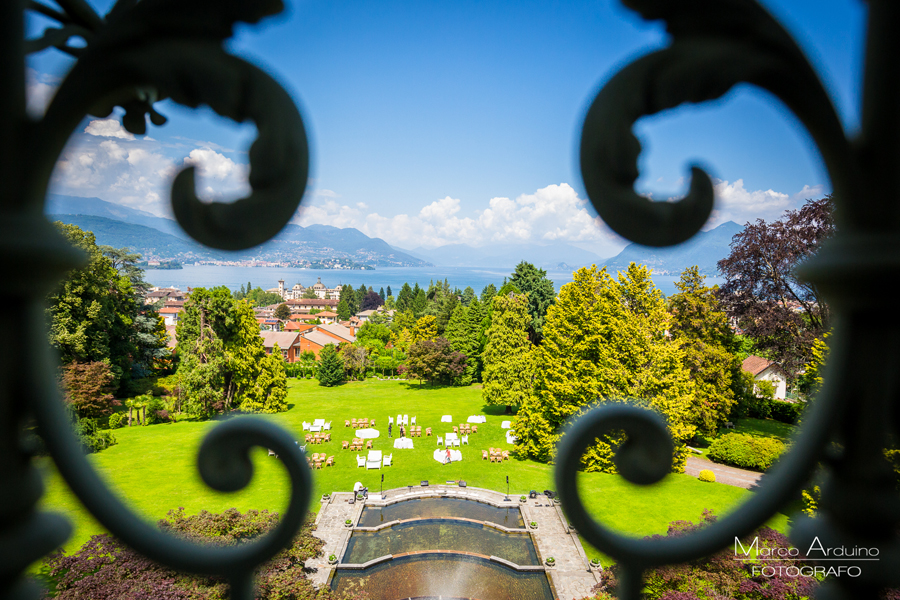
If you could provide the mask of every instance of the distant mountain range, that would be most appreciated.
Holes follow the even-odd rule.
[[[572,270],[588,265],[606,266],[612,271],[626,269],[631,262],[647,265],[658,275],[677,275],[688,266],[697,265],[704,275],[717,275],[717,262],[729,255],[732,237],[743,228],[734,222],[727,222],[709,231],[699,233],[689,241],[676,247],[663,249],[630,244],[614,257],[605,258],[587,250],[562,242],[544,245],[530,244],[504,244],[477,248],[462,244],[451,244],[433,248],[418,247],[412,250],[393,247],[380,238],[371,238],[354,228],[340,228],[324,225],[301,226],[289,224],[272,240],[254,249],[240,252],[225,252],[209,249],[190,239],[175,221],[94,198],[87,198],[49,194],[47,212],[51,219],[73,224],[94,233],[99,244],[130,248],[148,257],[186,261],[242,261],[253,260],[289,263],[293,265],[327,268],[406,266],[489,267],[513,267],[524,260],[547,270]]]
[[[697,265],[703,275],[717,275],[717,262],[729,255],[731,238],[743,228],[730,221],[706,232],[701,232],[689,241],[676,247],[660,249],[636,244],[629,244],[617,255],[611,258],[604,258],[592,252],[562,242],[546,245],[497,245],[477,248],[463,244],[453,244],[432,248],[418,247],[404,252],[440,266],[506,267],[511,268],[523,260],[545,269],[556,270],[572,270],[589,265],[605,266],[611,271],[627,269],[631,262],[647,265],[658,275],[677,275],[687,267]]]
[[[675,247],[659,248],[645,246],[632,243],[624,248],[616,257],[608,260],[605,264],[610,271],[625,270],[632,261],[652,268],[656,275],[678,275],[687,267],[697,265],[702,275],[714,276],[718,274],[717,262],[727,257],[730,252],[730,246],[733,236],[744,228],[731,220],[711,230],[699,233],[688,241]]]
[[[392,247],[382,239],[369,237],[356,229],[348,228],[343,229],[325,225],[302,226],[289,224],[275,238],[256,248],[239,252],[226,252],[210,249],[190,239],[175,221],[98,199],[50,194],[46,211],[51,219],[66,222],[94,232],[98,244],[130,248],[147,256],[167,259],[236,261],[253,260],[290,263],[299,266],[309,266],[327,268],[341,266],[430,266],[429,262],[413,256]]]
[[[513,267],[524,260],[542,268],[556,269],[560,264],[581,266],[592,264],[599,264],[605,259],[596,254],[562,242],[548,245],[524,244],[510,244],[481,247],[474,247],[463,244],[451,244],[433,248],[418,247],[412,250],[403,251],[440,266]]]

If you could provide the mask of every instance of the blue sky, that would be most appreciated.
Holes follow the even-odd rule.
[[[228,49],[263,67],[280,81],[299,104],[309,133],[312,155],[311,180],[297,222],[353,227],[405,248],[460,242],[471,244],[570,242],[608,257],[626,244],[600,223],[586,199],[578,170],[577,151],[583,115],[601,85],[629,60],[665,44],[666,36],[661,23],[647,24],[616,2],[518,2],[348,1],[340,2],[307,1],[290,3],[286,13],[255,26],[240,26]],[[831,189],[818,154],[794,118],[762,92],[742,86],[714,106],[684,107],[640,122],[636,130],[644,145],[638,190],[660,200],[684,193],[687,164],[700,161],[717,181],[717,208],[709,227],[727,220],[771,219]],[[255,133],[251,125],[236,126],[205,111],[191,111],[163,102],[158,109],[171,118],[166,127],[149,129],[147,139],[132,139],[116,122],[87,117],[73,137],[54,174],[53,192],[95,197],[168,216],[168,179],[186,163],[200,166],[200,192],[210,198],[232,198],[246,192],[247,148]],[[764,3],[792,32],[822,77],[849,132],[856,130],[865,4],[856,0],[768,0]],[[36,115],[70,64],[57,52],[46,52],[29,59],[31,102]],[[47,24],[33,17],[27,25],[32,36]],[[90,0],[101,14],[109,9],[110,1]]]

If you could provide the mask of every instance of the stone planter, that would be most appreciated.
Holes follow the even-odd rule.
[[[552,557],[548,557],[545,561],[546,566],[549,567],[555,567],[555,559]]]
[[[589,564],[592,569],[600,569],[602,564],[598,561],[590,560]]]
[[[328,564],[333,565],[337,563],[337,557],[333,555],[330,555],[328,559]]]
[[[538,524],[535,522],[530,522],[528,526],[529,528],[530,529],[535,530],[538,528]]]
[[[519,499],[520,503],[525,504],[527,501],[527,497],[523,496],[522,495]]]
[[[344,524],[345,527],[350,528],[354,525],[353,524],[352,521],[345,521]]]

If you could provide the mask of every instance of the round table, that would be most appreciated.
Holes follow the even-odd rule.
[[[364,439],[372,439],[380,437],[380,432],[375,429],[369,428],[367,429],[362,429],[356,430],[356,437]]]

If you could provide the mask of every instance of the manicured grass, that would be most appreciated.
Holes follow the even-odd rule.
[[[433,483],[463,480],[470,486],[506,491],[505,476],[510,476],[510,492],[517,496],[530,490],[554,489],[552,466],[528,460],[513,459],[499,464],[481,460],[481,450],[493,447],[508,448],[500,422],[512,418],[503,414],[503,407],[485,406],[479,388],[421,387],[416,383],[371,380],[350,383],[334,388],[320,387],[315,380],[291,380],[289,386],[289,410],[284,414],[260,416],[290,430],[303,444],[302,422],[321,418],[332,421],[332,442],[308,446],[307,451],[335,455],[335,466],[315,471],[312,510],[318,510],[321,493],[350,490],[358,480],[377,493],[382,473],[385,477],[385,489],[403,487],[426,479]],[[173,424],[115,429],[118,444],[88,458],[115,491],[126,499],[136,514],[153,523],[172,509],[183,506],[190,515],[204,509],[217,512],[233,506],[243,511],[253,508],[282,511],[287,502],[287,480],[282,464],[260,448],[254,460],[256,470],[252,483],[243,491],[228,495],[209,490],[200,480],[194,462],[203,435],[217,423],[184,421]],[[720,515],[752,494],[748,491],[719,484],[702,483],[687,475],[672,475],[656,486],[641,488],[628,484],[618,476],[592,473],[579,476],[579,485],[591,513],[607,525],[631,534],[646,535],[665,532],[667,523],[676,519],[698,521],[705,507]],[[436,437],[414,438],[414,450],[393,449],[393,439],[387,437],[387,417],[400,413],[418,417],[416,423],[440,436],[471,415],[485,414],[488,422],[479,425],[479,433],[471,435],[469,446],[462,446],[463,461],[444,466],[433,459]],[[103,529],[83,510],[54,471],[49,460],[45,460],[47,486],[44,508],[66,513],[75,525],[75,533],[65,547],[69,552]],[[375,418],[382,435],[374,441],[374,449],[393,454],[393,466],[374,471],[356,467],[356,453],[341,449],[341,440],[351,440],[355,431],[344,427],[345,418]],[[775,528],[785,531],[786,519],[783,515],[773,520]],[[443,414],[452,414],[453,424],[439,422]]]
[[[720,430],[720,434],[732,431],[747,434],[766,437],[776,437],[786,442],[794,432],[796,426],[769,419],[748,418],[740,419],[734,423],[734,429]]]

